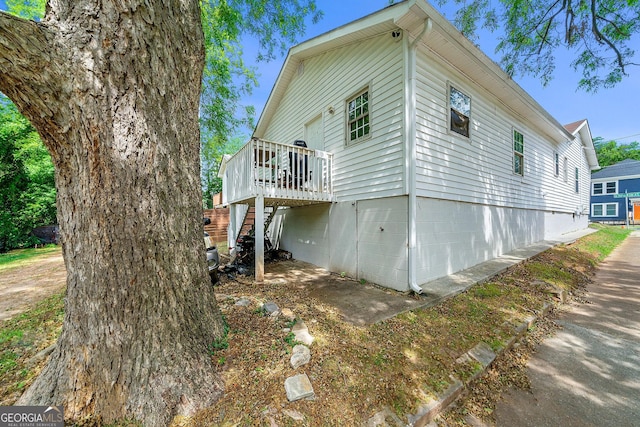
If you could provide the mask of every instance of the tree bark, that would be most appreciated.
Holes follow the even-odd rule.
[[[63,250],[68,276],[63,330],[47,366],[17,404],[65,405],[65,417],[74,420],[90,416],[106,422],[133,417],[151,426],[166,425],[177,415],[187,415],[218,400],[223,388],[207,348],[223,332],[222,321],[208,276],[204,257],[199,156],[198,105],[204,56],[199,4],[197,0],[49,0],[44,21],[35,24],[0,12],[0,90],[12,99],[22,113],[31,120],[51,152],[56,170],[57,204]]]

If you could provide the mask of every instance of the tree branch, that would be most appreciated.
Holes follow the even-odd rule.
[[[62,61],[56,57],[56,50],[54,45],[49,41],[54,38],[49,34],[46,27],[42,24],[20,18],[0,11],[0,90],[14,102],[22,114],[26,116],[41,134],[51,133],[51,135],[59,133],[52,128],[52,123],[57,129],[61,124],[55,123],[54,112],[49,105],[58,104],[63,96],[64,74],[61,70]]]
[[[598,19],[596,7],[596,0],[591,0],[592,27],[592,30],[596,38],[596,41],[607,44],[614,52],[616,56],[616,61],[622,73],[626,74],[625,70],[625,66],[621,52],[619,50],[611,40],[599,31],[597,20]]]

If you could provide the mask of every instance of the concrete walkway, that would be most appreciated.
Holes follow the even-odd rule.
[[[600,265],[593,282],[587,289],[588,303],[576,304],[557,321],[563,327],[555,336],[544,341],[528,363],[528,373],[531,383],[531,391],[511,390],[498,405],[495,413],[498,426],[582,426],[640,426],[640,231],[635,231]]]
[[[459,294],[477,283],[488,279],[512,266],[559,244],[572,242],[579,238],[597,231],[591,228],[566,234],[554,240],[540,242],[505,254],[497,258],[480,264],[452,275],[434,280],[423,285],[423,294],[419,297],[413,298],[407,295],[369,285],[362,285],[353,280],[332,275],[327,271],[300,261],[288,261],[282,263],[280,272],[265,272],[265,282],[271,282],[281,280],[285,282],[298,283],[309,288],[311,296],[337,308],[345,321],[360,325],[372,324],[395,316],[403,312],[418,308],[434,306],[446,299]]]
[[[571,243],[582,237],[597,231],[598,230],[588,228],[580,231],[565,234],[553,240],[542,241],[526,247],[520,248],[505,254],[499,257],[482,263],[457,273],[441,278],[434,280],[422,285],[425,302],[424,306],[430,306],[435,305],[444,300],[460,293],[479,282],[484,281],[504,271],[510,267],[534,256],[550,248],[561,244]]]

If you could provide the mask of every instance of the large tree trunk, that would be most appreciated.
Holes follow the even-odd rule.
[[[50,0],[43,23],[28,22],[0,12],[0,90],[9,96],[36,127],[51,152],[56,169],[57,203],[64,257],[68,274],[64,324],[61,336],[47,366],[18,404],[64,405],[66,418],[101,417],[104,422],[132,416],[150,426],[167,425],[175,415],[192,413],[199,408],[211,405],[222,393],[222,385],[207,348],[222,332],[222,322],[204,262],[199,155],[198,103],[203,62],[203,43],[198,0]]]

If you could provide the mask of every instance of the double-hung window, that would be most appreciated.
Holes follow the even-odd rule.
[[[370,135],[370,106],[369,91],[367,88],[365,91],[361,92],[347,102],[348,126],[347,131],[348,133],[347,144],[358,142],[364,139]]]
[[[593,182],[592,193],[593,195],[616,194],[617,192],[617,181],[610,182]]]
[[[593,187],[592,192],[593,195],[600,195],[604,194],[603,189],[603,183],[599,182],[600,183],[593,183]]]
[[[560,172],[560,157],[558,152],[554,152],[554,174],[557,178],[559,176]]]
[[[471,108],[471,98],[467,95],[449,84],[449,106],[450,110],[449,127],[450,130],[465,137],[469,138],[470,134],[469,131]]]
[[[523,134],[514,129],[513,132],[513,169],[514,173],[523,176],[524,174],[524,139]]]
[[[579,168],[576,167],[575,170],[575,192],[578,193],[579,193]]]
[[[618,203],[604,203],[602,204],[592,204],[592,217],[618,217]]]

